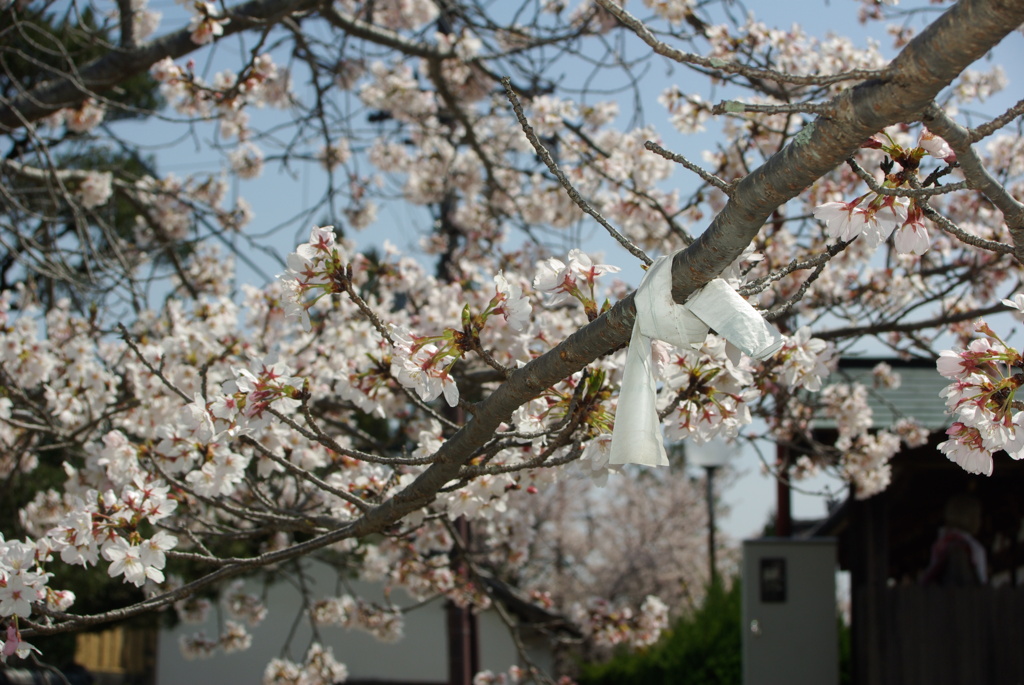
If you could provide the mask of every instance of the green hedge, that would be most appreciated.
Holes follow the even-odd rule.
[[[740,684],[742,679],[740,622],[741,618],[741,596],[740,583],[736,579],[726,591],[720,584],[711,587],[701,607],[695,612],[678,620],[657,644],[645,650],[631,653],[618,653],[609,662],[598,664],[584,664],[579,681],[581,685],[721,685]]]

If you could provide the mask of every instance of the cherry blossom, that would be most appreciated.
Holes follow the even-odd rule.
[[[993,468],[992,453],[1002,450],[1015,459],[1024,458],[1024,413],[1014,409],[1014,397],[1021,384],[1022,376],[1013,371],[1022,364],[1019,352],[1005,345],[983,321],[978,321],[975,326],[977,330],[990,336],[974,339],[966,349],[943,350],[937,362],[938,371],[953,382],[943,390],[948,412],[957,418],[947,433],[951,438],[938,446],[941,452],[970,472],[991,475]]]
[[[535,290],[550,294],[549,305],[556,305],[565,302],[571,298],[579,300],[583,305],[588,317],[594,319],[598,313],[596,302],[596,281],[599,276],[609,273],[617,273],[619,268],[612,265],[595,264],[589,256],[578,249],[572,249],[568,256],[568,264],[553,257],[537,263],[533,286]]]
[[[104,108],[93,99],[89,97],[79,108],[64,110],[64,120],[68,130],[77,133],[88,133],[97,126],[103,120],[105,113]]]
[[[245,143],[230,153],[229,157],[232,169],[240,178],[249,179],[256,178],[262,173],[264,162],[264,157],[262,151],[257,147],[251,143]]]
[[[124,576],[127,581],[137,586],[142,586],[148,579],[159,583],[165,579],[161,569],[165,563],[159,541],[153,546],[145,548],[132,544],[124,538],[118,537],[103,548],[102,552],[104,557],[111,561],[108,572],[111,577]]]
[[[219,639],[219,645],[225,653],[230,653],[248,650],[252,643],[252,637],[245,628],[245,626],[234,621],[226,621],[224,630]]]
[[[1014,316],[1024,323],[1024,293],[1015,293],[1011,299],[1005,299],[1001,300],[1002,304],[1015,310]],[[942,355],[946,356],[950,351],[944,351]],[[944,376],[949,374],[943,373]],[[950,354],[947,356],[954,356]]]
[[[421,399],[431,401],[443,394],[446,402],[451,406],[457,406],[459,397],[458,387],[450,372],[454,360],[447,356],[446,350],[438,348],[434,343],[420,339],[396,329],[393,333],[396,341],[391,363],[391,374],[400,384],[417,392]]]
[[[19,573],[11,573],[0,579],[0,616],[16,616],[29,617],[31,613],[31,603],[39,594],[35,588],[27,582],[25,574]]]
[[[506,278],[500,271],[494,278],[497,294],[494,299],[500,303],[494,311],[503,315],[509,326],[515,330],[522,331],[528,324],[532,311],[532,307],[528,298],[524,297],[522,287]]]
[[[200,632],[192,635],[183,635],[179,640],[179,647],[182,654],[187,660],[204,659],[208,659],[214,656],[219,645],[219,641],[208,638],[204,633]]]
[[[312,685],[329,685],[340,682],[344,682],[348,676],[347,668],[341,663],[335,660],[332,648],[324,647],[318,643],[314,643],[308,650],[304,664],[298,664],[284,659],[274,659],[265,669],[263,681],[264,685],[282,685],[288,683],[300,683]]]
[[[22,639],[20,632],[15,624],[8,624],[6,632],[6,640],[0,640],[0,663],[5,663],[8,657],[16,656],[20,659],[25,659],[29,656],[31,652],[41,653],[40,650]]]
[[[926,127],[922,129],[918,146],[924,150],[927,154],[951,163],[955,161],[955,154],[946,141],[931,133]]]
[[[888,198],[877,203],[872,203],[865,207],[858,207],[859,200],[851,203],[825,203],[814,210],[814,217],[826,222],[828,234],[830,238],[848,241],[861,236],[869,248],[875,248],[887,239],[897,227],[903,225],[907,218],[907,204],[905,200]]]
[[[512,666],[507,673],[502,673],[496,674],[489,670],[481,671],[474,675],[473,681],[473,685],[516,685],[521,682],[526,675],[523,669],[517,666]]]
[[[311,232],[309,242],[299,246],[296,251],[288,255],[287,262],[288,270],[280,275],[282,282],[291,290],[292,295],[286,303],[286,313],[292,316],[299,315],[305,328],[310,328],[309,310],[319,299],[333,291],[333,281],[340,276],[340,271],[343,266],[344,252],[341,245],[337,243],[333,226],[314,226]],[[308,294],[318,292],[312,300],[307,300]]]
[[[106,203],[112,195],[112,174],[104,172],[97,172],[93,171],[86,174],[79,187],[79,195],[81,199],[82,206],[87,209],[97,207]]]
[[[993,470],[992,452],[984,447],[980,430],[955,421],[945,433],[952,438],[940,444],[939,449],[952,461],[958,464],[968,472],[990,476]]]
[[[777,357],[782,361],[782,379],[785,384],[792,387],[802,387],[813,392],[821,389],[823,380],[830,374],[832,366],[836,360],[834,348],[824,341],[811,337],[810,328],[801,328],[787,342]]]
[[[196,14],[192,17],[188,28],[191,32],[191,40],[198,45],[210,43],[223,34],[225,24],[229,23],[229,19],[220,17],[218,9],[212,3],[197,1],[194,5]]]
[[[591,602],[586,606],[577,605],[571,609],[576,619],[594,639],[596,644],[607,649],[626,643],[630,643],[636,646],[648,646],[657,641],[663,631],[668,625],[668,607],[656,597],[647,597],[637,613],[627,607],[618,606],[602,601]]]
[[[855,439],[839,440],[836,445],[843,453],[840,468],[855,486],[856,498],[866,499],[884,490],[891,482],[891,471],[890,460],[900,450],[900,438],[887,431],[880,431],[875,434],[862,433]]]
[[[32,615],[31,603],[45,599],[48,575],[39,571],[36,565],[36,548],[34,544],[17,540],[5,542],[0,535],[0,618],[13,616],[27,618]]]
[[[925,223],[923,214],[916,204],[912,203],[905,221],[896,231],[894,238],[894,245],[897,252],[904,254],[923,255],[930,247],[930,238]]]
[[[537,264],[537,271],[532,285],[536,290],[552,294],[550,304],[558,304],[567,300],[573,293],[578,292],[578,286],[572,269],[560,260],[552,257]]]

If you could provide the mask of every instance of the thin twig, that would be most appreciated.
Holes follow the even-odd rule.
[[[735,184],[727,182],[692,162],[682,155],[671,152],[652,141],[649,140],[645,142],[645,148],[669,160],[681,165],[690,171],[696,174],[707,183],[719,189],[731,198],[734,194]]]
[[[738,289],[738,293],[745,297],[761,292],[771,283],[775,282],[796,271],[811,269],[818,269],[847,247],[852,241],[838,241],[837,244],[826,246],[826,252],[805,260],[793,260],[785,266],[762,277],[747,283]]]
[[[394,348],[395,344],[388,328],[376,313],[354,289],[353,280],[353,272],[351,263],[345,265],[345,272],[344,277],[341,282],[344,291],[361,312],[370,322],[382,337]]]
[[[889,74],[889,69],[874,70],[858,69],[832,75],[800,76],[768,69],[753,67],[717,58],[708,58],[676,49],[657,39],[654,35],[642,22],[612,0],[597,0],[598,4],[624,24],[657,53],[679,62],[715,70],[722,73],[737,74],[753,80],[764,80],[797,85],[808,85],[825,86],[852,80],[886,79]]]
[[[520,124],[525,134],[540,158],[559,181],[570,197],[583,212],[591,216],[618,242],[629,252],[649,266],[654,262],[638,247],[626,238],[618,231],[582,197],[558,166],[549,152],[540,141],[525,115],[521,104],[511,85],[510,78],[506,76],[501,79],[505,91]]]
[[[963,181],[943,186],[929,187],[913,186],[909,189],[905,188],[889,188],[881,186],[871,174],[857,163],[853,158],[845,160],[852,171],[867,184],[870,189],[878,195],[898,197],[926,198],[928,197],[948,194],[957,191],[968,190],[968,182]]]
[[[1001,115],[990,121],[985,124],[980,125],[971,131],[971,142],[977,142],[1005,126],[1014,119],[1024,114],[1024,100],[1023,98]]]
[[[145,356],[139,348],[127,328],[123,323],[118,323],[118,329],[120,330],[122,338],[143,365],[155,376],[161,381],[163,385],[179,396],[182,400],[189,404],[195,401],[195,398],[190,397],[186,394],[164,375],[162,371],[158,369],[145,358]]]
[[[924,199],[919,199],[917,203],[919,208],[923,211],[924,215],[934,223],[943,231],[954,237],[961,242],[982,249],[1001,254],[1011,254],[1015,251],[1011,246],[998,242],[986,240],[965,231],[933,208]]]
[[[777,320],[783,316],[798,302],[803,299],[812,284],[819,277],[826,265],[828,260],[822,260],[794,294],[784,302],[773,308],[763,316],[767,321],[773,321]]]
[[[293,464],[288,460],[275,454],[270,450],[248,435],[240,435],[240,441],[256,449],[260,454],[276,463],[297,477],[310,483],[319,489],[329,493],[351,504],[364,512],[370,509],[370,505],[361,499],[348,492],[330,485],[307,470]]]

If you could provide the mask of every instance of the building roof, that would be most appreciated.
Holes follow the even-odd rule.
[[[873,358],[845,358],[840,360],[838,368],[826,379],[826,385],[841,383],[862,383],[868,390],[868,403],[873,413],[873,428],[888,428],[900,418],[912,417],[929,430],[946,430],[951,421],[940,393],[950,382],[936,371],[935,362],[928,360],[908,360]],[[877,387],[873,375],[873,369],[881,362],[889,364],[895,373],[899,374],[901,382],[897,388]],[[825,417],[815,419],[815,429],[835,429],[836,425],[833,419]]]

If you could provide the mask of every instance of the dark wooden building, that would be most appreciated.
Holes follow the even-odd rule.
[[[947,384],[932,365],[900,365],[890,362],[903,378],[901,389],[878,392],[871,402],[877,426],[885,426],[901,414],[914,416],[933,431],[928,445],[903,451],[892,460],[892,484],[882,493],[863,501],[851,497],[808,534],[838,537],[840,567],[851,573],[851,614],[854,678],[856,685],[898,685],[924,683],[931,685],[1000,685],[1024,682],[1024,460],[1018,462],[997,453],[992,477],[968,474],[937,450],[950,420],[937,393]],[[986,577],[952,581],[936,573],[932,550],[948,521],[951,503],[969,503],[974,523],[975,554],[984,551]],[[870,363],[843,369],[850,376],[865,375]]]

